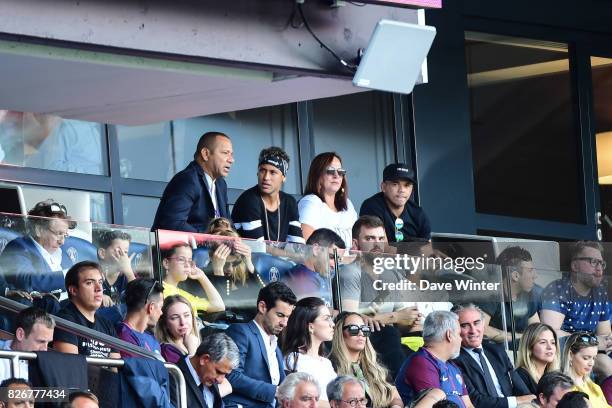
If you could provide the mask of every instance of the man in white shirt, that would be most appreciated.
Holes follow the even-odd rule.
[[[240,352],[240,361],[238,367],[227,376],[234,392],[224,399],[226,407],[241,406],[264,408],[274,408],[277,385],[282,382],[285,376],[283,358],[277,343],[277,337],[287,325],[287,321],[293,310],[296,300],[295,295],[287,285],[277,281],[269,284],[260,290],[257,301],[257,314],[251,322],[233,324],[225,331],[235,342]]]
[[[8,351],[22,351],[26,352],[39,351],[47,351],[49,342],[53,341],[53,335],[55,326],[55,322],[52,316],[40,309],[32,307],[21,310],[16,318],[15,340],[10,340],[0,341],[0,349]],[[13,377],[28,379],[28,363],[24,360],[20,360],[19,371],[13,374],[11,370],[11,360],[2,358],[0,366],[0,381]]]

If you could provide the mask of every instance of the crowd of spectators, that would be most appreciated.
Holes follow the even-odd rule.
[[[87,336],[56,328],[54,316],[132,344],[157,355],[160,361],[176,364],[186,378],[188,407],[343,407],[431,407],[494,408],[586,406],[607,407],[612,399],[612,335],[603,249],[599,243],[577,242],[570,253],[569,274],[541,288],[531,254],[519,245],[506,248],[497,259],[505,277],[500,288],[507,302],[450,302],[448,290],[436,290],[400,297],[374,288],[376,280],[396,283],[438,278],[444,273],[422,266],[407,273],[399,268],[375,269],[378,259],[399,250],[389,244],[413,240],[416,256],[445,257],[430,247],[431,226],[424,211],[411,200],[416,176],[406,164],[395,163],[384,168],[380,191],[364,202],[358,214],[349,198],[348,178],[340,156],[333,152],[321,153],[312,161],[303,198],[299,201],[281,191],[291,160],[278,146],[265,149],[258,155],[257,184],[239,197],[230,215],[225,180],[233,164],[232,141],[226,134],[212,132],[201,136],[191,164],[169,182],[158,208],[154,228],[215,236],[206,247],[206,263],[196,263],[197,246],[188,240],[163,246],[160,256],[161,281],[134,273],[130,234],[113,229],[93,231],[97,261],[71,262],[61,248],[74,224],[63,205],[50,201],[40,202],[29,212],[27,234],[10,242],[0,255],[0,289],[4,296],[28,305],[14,320],[14,338],[0,342],[0,349],[8,351],[54,351],[91,357],[132,360],[137,355]],[[305,244],[299,252],[272,245],[270,252],[297,262],[275,279],[263,276],[256,266],[252,246],[245,240]],[[25,361],[12,370],[8,359],[1,359],[0,372],[3,387],[31,387]],[[71,406],[98,406],[95,394],[74,392],[67,403]],[[177,404],[175,387],[159,394],[169,403]],[[211,326],[213,316],[219,316],[224,325]],[[0,405],[7,406],[15,401],[1,400]],[[508,357],[516,349],[516,363]],[[333,254],[343,259],[339,267]],[[23,400],[21,407],[36,403]]]

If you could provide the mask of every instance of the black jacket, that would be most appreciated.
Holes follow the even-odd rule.
[[[208,407],[203,397],[202,392],[195,382],[189,368],[186,363],[185,359],[181,358],[176,364],[183,374],[186,384],[187,407],[192,408],[223,408],[224,404],[219,392],[218,386],[215,383],[210,389],[214,397],[213,407]],[[172,393],[172,401],[174,406],[178,407],[177,401],[174,397],[174,393]]]
[[[208,189],[204,170],[193,160],[188,166],[173,177],[166,187],[157,210],[152,230],[162,229],[178,231],[197,232],[205,232],[211,219],[215,216],[213,203]],[[216,182],[216,196],[219,212],[222,217],[229,218],[229,211],[226,181],[220,177]]]
[[[489,395],[487,389],[484,377],[479,364],[475,360],[463,347],[459,357],[453,361],[460,367],[463,374],[469,396],[475,408],[508,408],[507,398],[498,397],[497,395]],[[484,353],[494,370],[500,385],[502,392],[506,397],[513,396],[529,395],[531,393],[520,377],[516,373],[508,357],[500,346],[483,344]]]

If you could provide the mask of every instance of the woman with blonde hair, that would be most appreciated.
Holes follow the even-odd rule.
[[[531,323],[524,331],[519,344],[517,363],[517,373],[523,380],[527,386],[531,394],[536,395],[536,390],[537,384],[542,376],[546,373],[559,369],[559,351],[557,334],[551,326],[543,323]]]
[[[403,407],[402,399],[394,386],[387,382],[388,370],[378,361],[376,353],[368,337],[371,332],[370,327],[366,325],[361,315],[354,312],[342,312],[337,316],[330,358],[338,374],[355,376],[365,385],[366,395],[368,399],[368,407],[378,408],[393,407]]]
[[[200,339],[197,327],[196,317],[192,311],[192,306],[187,299],[180,295],[173,295],[165,298],[162,308],[162,313],[155,329],[155,335],[161,346],[161,353],[165,360],[170,363],[177,363],[182,357],[194,355],[196,350],[200,343]]]
[[[576,332],[567,338],[563,350],[561,362],[563,372],[572,378],[575,384],[572,390],[586,393],[593,408],[606,408],[610,407],[605,397],[601,388],[595,383],[590,378],[598,351],[599,342],[597,336],[587,332]]]

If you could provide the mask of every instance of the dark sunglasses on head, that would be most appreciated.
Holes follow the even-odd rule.
[[[359,326],[360,325],[350,324],[352,325],[347,325],[343,326],[343,330],[347,330],[350,336],[358,336],[360,330],[364,337],[369,337],[371,333],[371,330],[369,326],[365,325]]]
[[[591,346],[598,346],[599,344],[597,336],[594,335],[590,333],[585,332],[577,337],[575,343],[575,344],[579,343],[583,344],[587,344]]]
[[[345,169],[341,168],[336,168],[329,166],[325,171],[326,174],[332,176],[336,174],[337,173],[339,177],[343,177],[345,176],[347,172]]]

